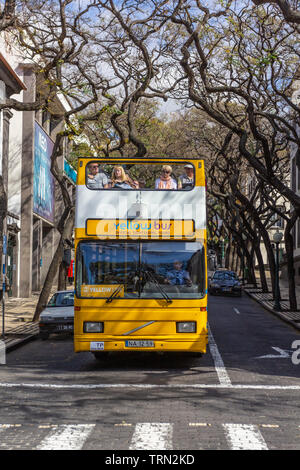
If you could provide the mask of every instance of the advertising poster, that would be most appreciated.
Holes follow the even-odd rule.
[[[51,163],[51,156],[54,144],[38,123],[35,123],[34,167],[34,182],[33,205],[33,212],[51,222],[54,222],[54,179],[50,169]]]

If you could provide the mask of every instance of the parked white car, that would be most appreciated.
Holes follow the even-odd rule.
[[[74,328],[74,290],[67,290],[65,291],[58,291],[53,295],[40,316],[39,324],[40,338],[43,339],[47,339],[51,333],[60,333],[73,332]]]

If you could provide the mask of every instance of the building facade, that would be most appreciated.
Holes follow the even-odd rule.
[[[9,271],[14,267],[9,263],[12,258],[12,253],[16,251],[16,239],[19,229],[17,219],[12,218],[8,210],[9,186],[10,144],[11,140],[11,121],[14,114],[8,109],[3,109],[0,113],[0,195],[1,214],[0,217],[1,249],[1,255],[0,259],[2,260],[2,251],[5,255],[4,260],[4,269],[6,276],[6,281],[9,286],[9,277],[12,273]],[[22,93],[26,90],[26,86],[1,52],[0,54],[0,102],[5,103],[7,98],[14,96],[21,98]],[[3,279],[1,275],[1,296],[2,294]],[[1,262],[1,271],[3,274],[3,268]]]
[[[290,159],[291,157],[290,168],[291,188],[300,198],[300,152],[298,148],[295,144],[291,144]],[[295,281],[296,285],[300,286],[300,219],[299,216],[293,228],[294,252],[294,259]],[[292,100],[296,105],[300,106],[300,85],[299,72],[298,75],[293,82],[292,91]],[[298,135],[300,138],[300,124],[299,120],[294,123],[295,128]]]
[[[66,100],[57,95],[53,103],[55,107],[55,120],[48,111],[3,111],[3,126],[7,125],[4,120],[9,118],[10,125],[9,132],[3,132],[3,143],[7,157],[6,162],[5,173],[7,192],[7,245],[6,268],[9,287],[8,292],[9,296],[24,297],[31,297],[32,293],[41,289],[57,246],[60,235],[56,228],[63,206],[60,190],[51,173],[51,155],[57,133],[64,128],[63,114],[71,108]],[[19,88],[12,89],[11,96],[24,103],[34,102],[40,91],[41,86],[36,76],[34,66],[29,63],[23,63],[17,54],[13,55],[10,48],[4,56],[6,62],[10,62],[11,69],[18,78]],[[66,182],[71,193],[75,194],[75,186],[74,177],[70,176],[71,172],[67,173],[68,164],[65,159],[69,148],[65,145],[65,155],[60,157],[58,163],[61,170],[65,174]]]

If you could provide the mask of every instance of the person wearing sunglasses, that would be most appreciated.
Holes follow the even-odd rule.
[[[173,179],[171,175],[172,173],[172,167],[169,165],[165,165],[162,167],[162,171],[160,177],[156,179],[155,184],[155,189],[170,190],[176,190],[177,188],[177,182]]]
[[[101,171],[99,174],[99,166],[96,162],[92,162],[88,165],[87,186],[90,189],[106,189],[109,187],[108,182],[109,184],[108,178],[105,173]]]

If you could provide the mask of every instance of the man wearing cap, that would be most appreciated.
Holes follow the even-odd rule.
[[[187,190],[191,189],[194,185],[194,168],[192,164],[186,164],[185,166],[184,164],[185,174],[180,176],[179,175],[180,184],[181,182],[181,187],[183,190]]]

